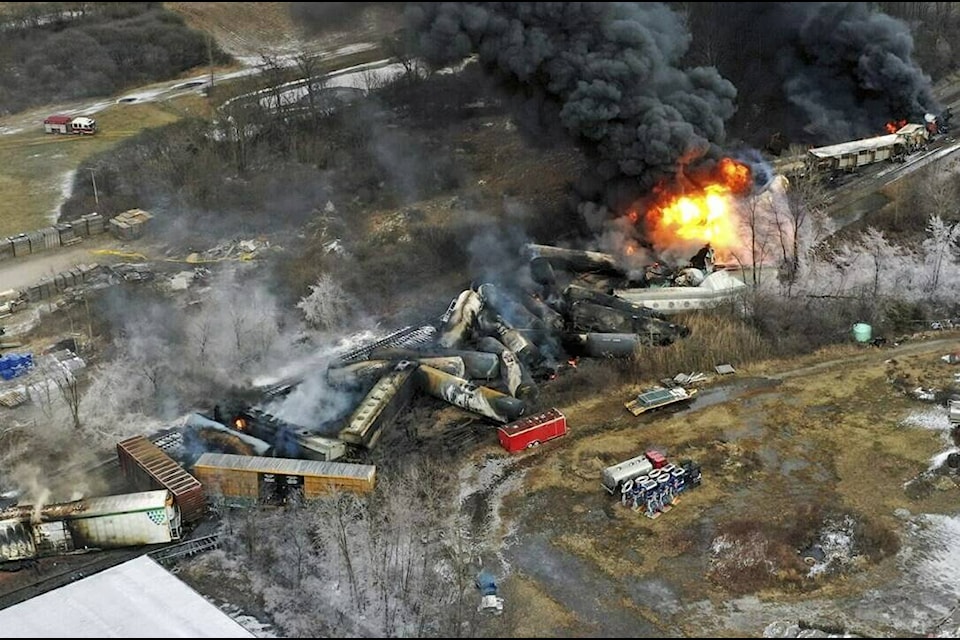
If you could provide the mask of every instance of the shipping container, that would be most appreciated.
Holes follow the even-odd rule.
[[[498,439],[502,447],[511,453],[537,446],[542,443],[567,434],[567,424],[565,416],[558,410],[554,408],[541,413],[524,418],[503,426],[498,427]]]
[[[167,489],[172,493],[185,523],[190,523],[202,518],[206,510],[206,501],[202,485],[199,481],[149,439],[141,435],[129,438],[117,444],[117,452],[121,469],[128,483],[134,488],[141,491],[160,489]]]
[[[365,493],[373,490],[377,468],[372,465],[211,453],[203,453],[194,465],[193,472],[203,485],[208,498],[222,500],[225,504],[243,506],[259,503],[280,505],[301,500],[311,500],[337,490]]]
[[[604,489],[612,495],[620,492],[624,483],[649,473],[654,469],[653,464],[647,459],[646,455],[641,455],[615,465],[608,467],[602,471],[601,484]]]
[[[56,229],[59,236],[59,242],[61,246],[66,246],[73,242],[76,237],[71,223],[65,222],[56,224],[54,228]]]
[[[314,435],[304,430],[297,434],[297,442],[299,446],[299,452],[302,457],[309,460],[324,461],[330,461],[338,459],[342,457],[346,454],[346,445],[342,440]]]
[[[37,253],[46,249],[46,244],[45,237],[42,231],[38,230],[27,232],[26,236],[28,239],[31,253]]]
[[[55,227],[46,227],[40,230],[44,239],[44,247],[47,249],[54,249],[61,246],[60,233]]]

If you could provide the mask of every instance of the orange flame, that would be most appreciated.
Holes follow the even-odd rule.
[[[658,185],[656,201],[647,210],[646,219],[649,238],[656,247],[670,247],[679,244],[710,243],[717,252],[738,248],[740,241],[739,221],[733,206],[733,196],[745,193],[751,188],[752,175],[749,166],[728,158],[723,158],[709,175],[696,177],[696,184],[691,184],[680,194],[663,185]]]
[[[885,129],[888,134],[892,134],[896,132],[907,124],[907,120],[897,120],[886,123]]]
[[[234,425],[237,430],[242,431],[246,430],[247,423],[245,419],[241,417],[237,417],[234,421]]]

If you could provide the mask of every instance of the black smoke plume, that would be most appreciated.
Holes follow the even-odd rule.
[[[695,39],[690,55],[699,62],[713,64],[738,87],[740,108],[730,124],[749,141],[762,144],[772,133],[781,132],[792,141],[819,145],[884,134],[884,124],[898,119],[920,124],[926,112],[939,113],[939,108],[932,94],[931,80],[914,61],[914,41],[907,24],[876,9],[875,3],[843,2],[781,3],[727,2],[690,4],[689,22]]]
[[[609,197],[619,192],[615,184],[630,181],[625,200],[677,169],[678,164],[708,156],[725,138],[724,122],[734,113],[735,88],[712,67],[682,68],[681,63],[691,39],[679,15],[662,3],[599,3],[413,3],[405,10],[406,24],[413,31],[419,54],[429,63],[437,67],[460,61],[475,53],[482,66],[496,75],[523,100],[518,118],[525,131],[543,137],[557,134],[557,124],[590,155],[596,171],[593,182],[597,192],[582,194],[591,199],[603,193],[609,206],[618,206]]]

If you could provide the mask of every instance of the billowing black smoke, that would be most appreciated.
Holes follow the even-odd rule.
[[[790,3],[790,10],[781,14],[781,19],[797,25],[792,58],[784,58],[781,70],[784,91],[789,102],[804,113],[812,130],[837,141],[883,133],[883,124],[892,120],[906,119],[911,122],[921,122],[925,112],[938,111],[931,90],[931,80],[913,62],[913,40],[906,24],[887,15],[870,9],[868,3]]]
[[[680,161],[689,161],[706,156],[725,138],[724,122],[734,113],[735,87],[712,68],[681,68],[681,63],[691,39],[680,17],[661,3],[416,3],[407,6],[406,23],[417,35],[418,53],[435,67],[455,63],[475,53],[480,63],[523,98],[521,125],[528,131],[550,136],[558,124],[592,155],[597,173],[596,186],[609,197],[613,183],[629,177],[633,191],[675,171]]]
[[[695,39],[690,56],[700,63],[713,64],[738,87],[740,107],[731,124],[747,140],[761,144],[771,133],[782,132],[792,141],[820,145],[883,134],[885,123],[899,119],[919,123],[926,112],[940,112],[931,91],[931,80],[913,60],[914,42],[907,24],[877,10],[874,3],[841,2],[785,3],[691,3],[689,21]]]

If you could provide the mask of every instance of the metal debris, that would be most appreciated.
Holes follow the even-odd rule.
[[[679,385],[689,385],[705,381],[707,379],[705,374],[701,372],[692,372],[688,374],[682,373],[677,374],[673,379],[674,382]]]

